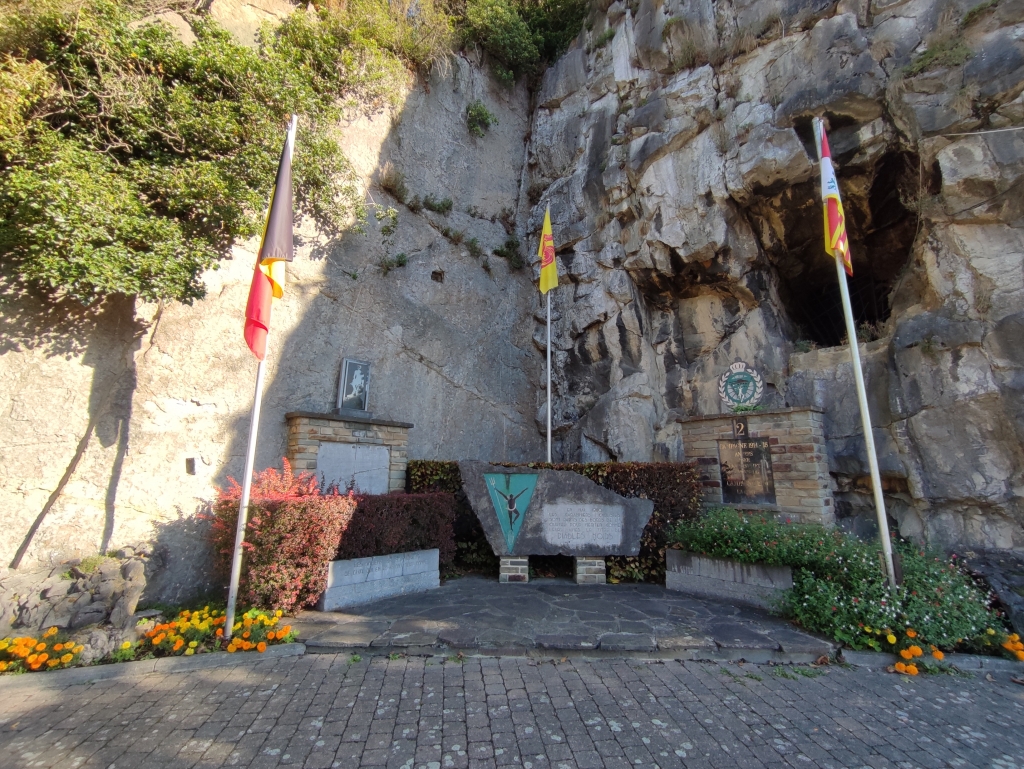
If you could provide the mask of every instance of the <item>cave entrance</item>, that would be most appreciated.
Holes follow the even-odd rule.
[[[918,230],[917,201],[923,190],[917,154],[890,150],[868,169],[854,167],[844,174],[840,158],[838,165],[854,273],[848,280],[852,310],[861,341],[877,338],[890,313],[890,296],[907,262]],[[767,251],[780,276],[780,298],[790,318],[799,326],[803,339],[827,348],[845,343],[846,335],[840,292],[834,263],[824,251],[818,178],[792,187],[764,204],[777,239]]]

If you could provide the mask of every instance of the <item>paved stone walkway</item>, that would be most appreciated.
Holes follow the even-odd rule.
[[[59,688],[41,674],[28,681],[0,682],[0,765],[7,769],[146,769],[236,766],[263,769],[269,767],[419,769],[598,769],[710,767],[753,769],[773,767],[1024,767],[1024,688],[1009,683],[1007,674],[969,679],[939,676],[912,679],[860,669],[628,660],[546,662],[519,657],[466,659],[374,657],[353,661],[347,653],[260,660],[179,675],[148,675]]]
[[[703,600],[654,585],[640,584],[578,586],[567,580],[543,579],[527,584],[499,584],[496,580],[465,576],[429,592],[381,600],[342,612],[304,612],[293,625],[306,645],[318,650],[391,647],[429,649],[445,648],[518,653],[532,649],[649,653],[658,651],[694,659],[742,657],[748,661],[812,661],[834,649],[828,641],[798,630],[789,623],[760,610]]]

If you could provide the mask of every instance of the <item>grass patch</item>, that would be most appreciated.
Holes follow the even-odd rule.
[[[930,47],[916,58],[905,70],[905,76],[913,77],[929,70],[937,68],[949,68],[959,66],[966,63],[974,54],[961,39],[956,39]]]
[[[998,6],[1000,0],[986,0],[974,6],[966,12],[960,24],[961,29],[965,29],[988,12]]]
[[[408,259],[406,253],[399,253],[392,257],[384,257],[378,264],[378,268],[382,276],[385,276],[395,269],[403,267],[407,265]]]
[[[783,667],[775,667],[773,670],[773,674],[777,677],[795,681],[799,679],[794,675]]]
[[[424,208],[447,217],[451,212],[453,208],[453,202],[451,198],[437,199],[429,194],[423,198],[422,204]]]
[[[520,242],[515,236],[509,236],[501,247],[494,249],[494,254],[507,260],[510,270],[514,271],[521,269],[525,266],[525,262],[520,252]]]
[[[392,164],[388,161],[383,168],[381,173],[379,185],[381,189],[390,194],[397,200],[403,204],[407,203],[409,191],[405,179],[404,174],[394,168]]]
[[[484,249],[481,247],[477,238],[473,237],[468,239],[465,243],[470,256],[477,259],[484,255]]]
[[[600,49],[606,46],[615,36],[616,32],[615,28],[610,28],[595,38],[590,48],[591,51]]]

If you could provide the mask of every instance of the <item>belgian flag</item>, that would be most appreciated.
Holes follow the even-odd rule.
[[[292,164],[297,118],[293,116],[281,156],[249,293],[245,317],[244,337],[247,344],[257,358],[262,361],[266,354],[266,343],[274,300],[282,298],[286,279],[286,263],[293,261],[293,219]]]

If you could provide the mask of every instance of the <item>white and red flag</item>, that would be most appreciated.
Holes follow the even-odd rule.
[[[847,275],[852,276],[853,272],[846,230],[845,216],[835,173],[832,165],[829,146],[823,125],[820,130],[821,191],[824,211],[825,248],[828,254],[842,261]]]

